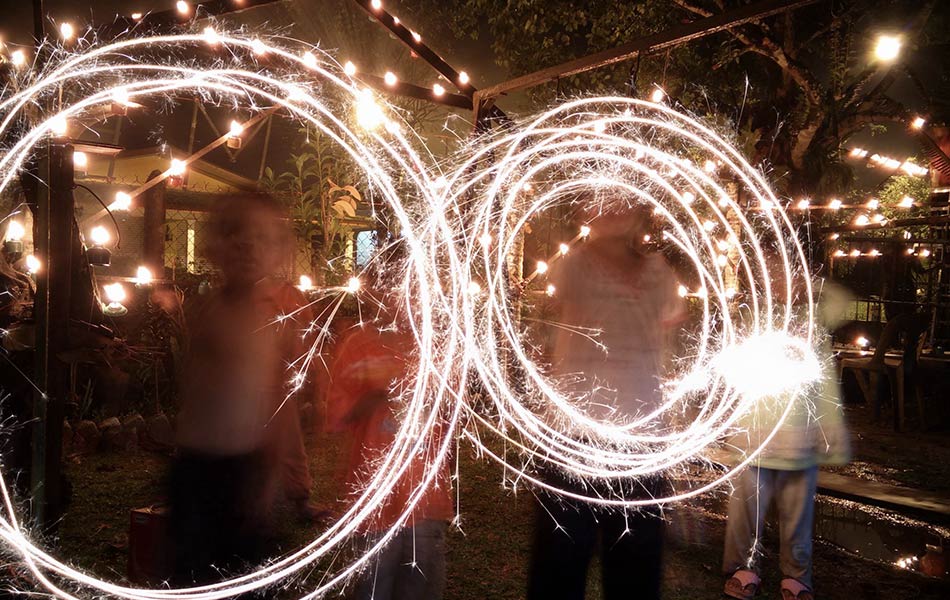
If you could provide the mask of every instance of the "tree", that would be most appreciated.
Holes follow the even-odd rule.
[[[646,95],[650,86],[659,85],[689,110],[729,120],[738,135],[752,138],[753,158],[769,166],[780,191],[813,195],[846,192],[852,183],[851,170],[841,160],[840,147],[848,138],[867,127],[882,123],[907,123],[908,109],[887,94],[895,80],[905,75],[921,86],[905,57],[911,51],[943,40],[945,28],[940,26],[946,7],[932,20],[937,0],[826,0],[804,8],[734,28],[667,51],[576,76],[530,91],[536,100],[547,101],[562,94],[612,92]],[[490,34],[497,62],[515,76],[615,46],[688,20],[708,17],[751,2],[747,0],[651,0],[634,3],[604,2],[590,3],[571,0],[468,0],[437,13],[439,19],[449,23],[457,35]],[[891,65],[870,59],[871,45],[878,32],[898,28],[903,31],[905,53]],[[437,2],[425,9],[438,12]]]

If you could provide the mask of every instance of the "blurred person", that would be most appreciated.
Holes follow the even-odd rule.
[[[760,543],[767,511],[774,501],[779,525],[780,550],[779,565],[783,578],[780,584],[782,600],[814,600],[812,559],[814,508],[819,465],[841,465],[849,462],[850,444],[842,413],[838,378],[832,363],[830,343],[826,338],[820,348],[823,371],[818,383],[796,391],[796,403],[775,436],[750,465],[732,479],[722,570],[727,578],[724,588],[724,595],[741,600],[750,600],[756,594],[761,583],[759,567],[764,552]],[[739,460],[755,448],[775,429],[788,397],[782,396],[758,403],[741,424],[747,431],[732,438],[729,446],[740,451]],[[816,320],[821,328],[832,330],[841,323],[851,297],[844,289],[829,282],[822,282],[816,309]],[[807,303],[803,301],[803,290],[798,290],[796,301],[798,311],[806,311]],[[776,297],[784,297],[783,282],[772,282],[777,288]]]
[[[331,430],[347,433],[346,464],[346,486],[348,490],[359,490],[361,481],[372,474],[375,464],[392,445],[400,428],[397,399],[400,384],[404,384],[414,368],[412,353],[416,342],[403,317],[399,315],[398,299],[393,291],[383,295],[381,313],[374,320],[355,326],[341,342],[332,365],[327,400],[328,425]],[[445,539],[449,523],[454,517],[448,461],[444,461],[439,475],[414,508],[408,520],[382,550],[375,554],[357,580],[354,595],[355,600],[438,600],[442,598],[446,582]],[[368,547],[377,543],[396,522],[405,509],[412,493],[424,477],[428,456],[421,454],[414,457],[405,475],[400,479],[372,522],[363,528],[364,541]],[[440,440],[441,434],[437,431],[433,439]]]
[[[208,254],[224,280],[222,286],[213,290],[188,318],[188,341],[180,388],[181,409],[177,419],[177,454],[170,473],[170,534],[173,542],[174,578],[177,584],[205,583],[220,576],[218,569],[236,569],[266,559],[271,535],[271,510],[281,487],[301,516],[313,518],[317,511],[309,502],[311,482],[295,396],[292,392],[288,366],[304,353],[303,333],[312,318],[300,291],[274,276],[288,258],[293,238],[282,207],[272,198],[258,194],[226,198],[215,206],[210,220]]]
[[[651,217],[644,207],[625,207],[593,216],[589,238],[551,266],[549,281],[555,286],[553,320],[563,325],[554,332],[550,369],[565,393],[590,400],[581,408],[587,416],[605,424],[621,425],[658,407],[662,401],[660,387],[674,327],[685,318],[685,303],[677,293],[677,280],[670,266],[660,254],[650,252],[644,240]],[[542,490],[539,495],[527,597],[531,600],[584,599],[588,567],[599,541],[605,600],[659,598],[662,566],[662,521],[655,508],[629,512],[592,507]],[[589,494],[590,489],[559,474],[547,473],[545,479],[558,488]],[[626,482],[624,494],[657,493],[659,481],[643,480]]]

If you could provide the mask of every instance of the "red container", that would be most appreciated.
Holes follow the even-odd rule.
[[[129,535],[128,578],[132,583],[153,586],[168,580],[171,574],[170,545],[168,539],[168,509],[163,505],[131,510]]]

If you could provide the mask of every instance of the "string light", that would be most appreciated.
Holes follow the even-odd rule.
[[[7,227],[5,241],[22,241],[25,235],[26,231],[23,225],[18,220],[10,220]]]
[[[659,103],[663,101],[665,97],[664,91],[657,86],[651,93],[650,100],[655,103]]]
[[[805,210],[809,208],[810,204],[810,200],[806,199],[803,199],[798,202],[797,207],[800,210]]]
[[[395,85],[398,80],[395,74],[388,70],[384,75],[384,81],[386,85],[391,87]]]
[[[90,232],[90,239],[94,246],[104,247],[111,240],[111,236],[108,230],[103,226],[95,226]]]
[[[50,120],[50,130],[55,137],[64,137],[68,132],[68,122],[66,118],[60,115],[57,115]]]
[[[866,204],[866,207],[870,210],[876,210],[879,206],[879,200],[875,198],[871,198]]]
[[[914,206],[915,202],[913,198],[909,196],[905,195],[899,202],[897,206],[901,208],[911,208]]]
[[[833,199],[828,203],[828,208],[832,210],[838,210],[842,208],[842,201],[839,199]]]
[[[126,192],[122,191],[117,191],[114,201],[110,204],[109,209],[115,211],[127,211],[131,208],[132,200],[132,196]]]
[[[132,20],[136,21],[140,20],[143,16],[141,12],[134,12],[130,15]]]
[[[911,126],[913,130],[919,130],[923,128],[926,123],[926,119],[920,116],[918,116],[912,121]]]
[[[40,261],[34,254],[30,254],[25,257],[25,262],[27,270],[30,274],[34,274],[38,273],[42,266]]]
[[[300,275],[299,280],[298,287],[301,291],[306,292],[312,291],[314,288],[314,284],[312,278],[307,275]]]
[[[545,289],[545,294],[550,297],[554,295],[556,291],[556,287],[552,284],[548,284]]]
[[[441,84],[437,83],[433,85],[433,93],[436,97],[440,97],[443,96],[446,90],[445,89]]]
[[[460,71],[458,74],[458,81],[462,86],[466,85],[470,82],[470,78],[466,71]]]
[[[72,24],[67,22],[60,23],[59,29],[61,37],[66,41],[72,40],[75,35],[75,30]]]
[[[73,163],[75,168],[83,172],[88,166],[88,157],[86,153],[79,151],[75,151],[73,155]]]
[[[371,6],[374,10],[378,11],[382,9],[382,4],[381,0],[371,0]]]
[[[19,68],[25,66],[27,61],[26,57],[26,53],[21,49],[17,49],[10,54],[10,60],[14,67]]]
[[[303,59],[304,63],[307,67],[311,69],[315,69],[318,65],[318,61],[316,55],[309,51],[308,51],[303,54]]]
[[[348,76],[353,77],[356,73],[357,69],[354,63],[350,61],[346,61],[344,65],[344,73]]]
[[[136,286],[143,287],[151,285],[153,282],[153,275],[150,269],[143,265],[137,266],[134,282]]]
[[[184,0],[178,0],[176,3],[176,9],[179,14],[186,16],[191,13],[191,7],[189,3]]]

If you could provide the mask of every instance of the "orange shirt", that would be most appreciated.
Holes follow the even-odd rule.
[[[341,343],[332,367],[327,399],[328,421],[331,429],[350,431],[347,453],[347,483],[351,488],[359,485],[361,475],[365,476],[379,457],[390,448],[400,427],[388,397],[392,385],[399,382],[410,370],[408,359],[414,341],[411,335],[378,329],[370,325],[353,330]],[[411,494],[424,477],[427,456],[414,457],[402,479],[398,482],[370,529],[385,529],[392,526],[405,508]],[[448,465],[446,461],[434,483],[416,505],[412,517],[416,521],[424,519],[451,520],[454,514],[452,503]],[[433,452],[440,441],[437,434],[430,446]]]

